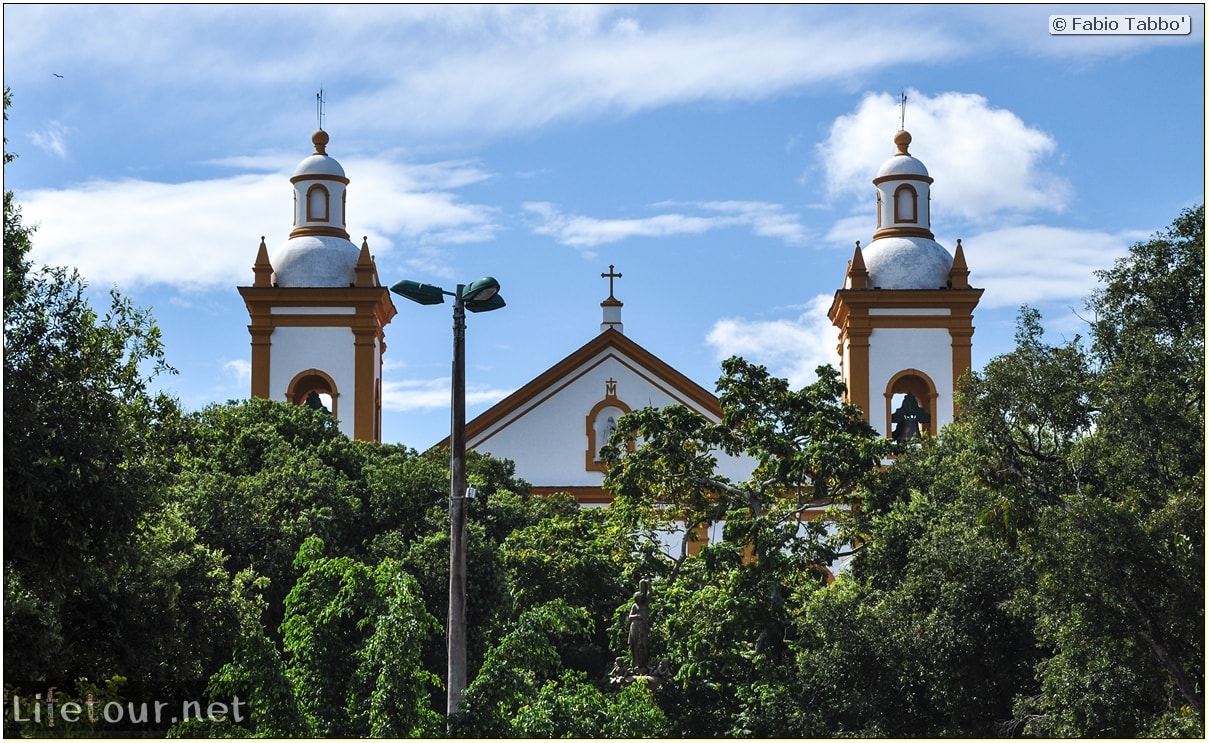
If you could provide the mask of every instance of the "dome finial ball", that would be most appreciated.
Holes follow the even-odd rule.
[[[326,155],[327,154],[325,150],[326,146],[330,140],[330,138],[326,131],[319,129],[312,135],[312,141],[315,146],[316,150],[315,154],[322,155]]]

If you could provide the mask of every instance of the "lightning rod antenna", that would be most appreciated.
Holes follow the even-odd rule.
[[[322,87],[316,95],[316,99],[318,128],[323,131],[324,105],[324,93]]]
[[[904,89],[901,94],[900,113],[900,130],[905,130],[905,109],[907,101],[907,96]]]

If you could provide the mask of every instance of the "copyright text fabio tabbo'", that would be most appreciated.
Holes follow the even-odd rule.
[[[1054,35],[1189,35],[1192,29],[1192,17],[1188,15],[1134,14],[1109,14],[1105,15],[1085,14],[1049,15],[1049,34]]]

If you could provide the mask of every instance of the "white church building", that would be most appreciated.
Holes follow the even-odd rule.
[[[340,164],[326,153],[328,134],[320,129],[313,135],[314,153],[303,159],[293,174],[294,224],[287,240],[270,254],[262,238],[254,265],[252,286],[239,287],[251,318],[252,396],[302,403],[318,400],[337,417],[342,432],[354,439],[381,440],[382,370],[386,327],[396,311],[365,240],[359,248],[350,241],[344,216],[349,180]],[[930,177],[924,164],[908,152],[912,136],[901,130],[893,137],[897,150],[872,178],[876,196],[876,224],[872,241],[862,249],[859,240],[845,271],[828,315],[838,332],[837,359],[850,401],[860,406],[871,426],[891,437],[909,394],[917,404],[920,431],[933,434],[955,415],[954,388],[971,366],[972,314],[983,290],[969,287],[969,273],[960,240],[953,255],[935,241],[930,222]],[[716,423],[722,416],[716,396],[625,334],[612,279],[622,276],[610,265],[600,327],[580,347],[466,424],[467,448],[514,461],[517,475],[531,483],[537,492],[569,492],[583,505],[605,505],[613,498],[602,486],[605,468],[598,455],[618,418],[640,406],[684,405]],[[719,453],[719,471],[733,480],[745,480],[754,463]]]

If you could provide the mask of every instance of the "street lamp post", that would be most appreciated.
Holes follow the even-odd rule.
[[[465,465],[465,311],[480,312],[495,310],[505,306],[497,281],[489,276],[467,285],[458,284],[456,292],[451,293],[435,286],[409,281],[401,281],[391,287],[391,291],[418,303],[426,305],[443,303],[446,295],[454,296],[453,323],[453,356],[451,385],[450,532],[449,605],[447,632],[447,720],[456,714],[467,684],[466,623],[466,500],[473,497],[473,491],[467,490]]]

